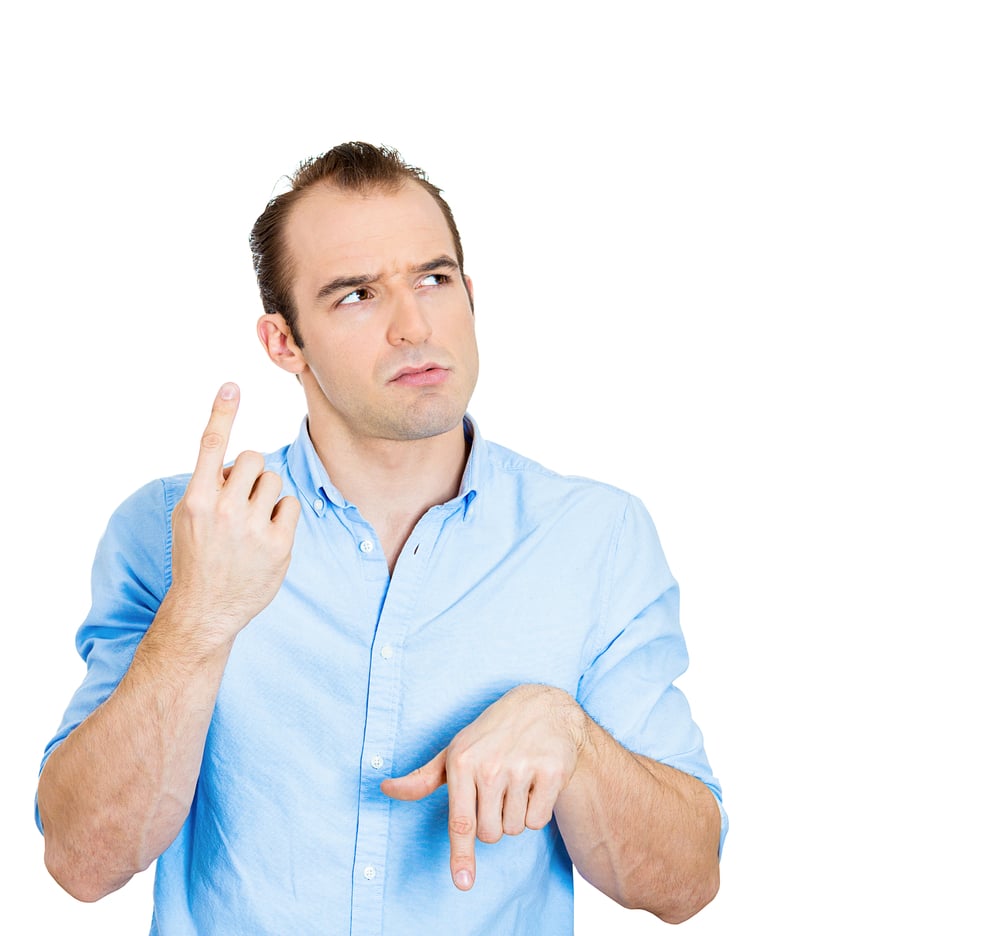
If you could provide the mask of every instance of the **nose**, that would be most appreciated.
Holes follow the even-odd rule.
[[[412,344],[420,344],[428,340],[432,332],[431,325],[417,296],[411,290],[400,290],[399,295],[393,296],[388,326],[387,339],[391,345]]]

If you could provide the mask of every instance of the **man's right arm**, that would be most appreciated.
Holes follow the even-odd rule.
[[[199,774],[205,741],[225,665],[237,634],[277,593],[289,564],[299,505],[294,497],[280,498],[281,478],[264,470],[260,454],[243,452],[229,469],[223,467],[225,450],[238,404],[238,388],[227,383],[217,396],[191,481],[173,513],[172,583],[116,690],[53,751],[39,776],[38,807],[45,835],[45,862],[51,874],[72,896],[91,902],[124,885],[133,875],[149,866],[173,841],[187,817]]]

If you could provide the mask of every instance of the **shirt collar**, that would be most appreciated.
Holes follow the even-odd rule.
[[[317,515],[322,515],[328,504],[343,510],[352,506],[331,481],[316,451],[308,432],[308,417],[304,417],[298,436],[288,447],[286,462],[290,476],[306,502]],[[467,413],[463,421],[466,440],[471,440],[471,446],[457,497],[448,503],[461,503],[464,520],[469,514],[469,510],[485,481],[488,464],[486,446],[477,425]]]
[[[468,518],[473,501],[477,498],[481,488],[485,485],[488,467],[488,459],[486,445],[477,424],[470,415],[466,414],[463,423],[466,441],[472,441],[459,489],[458,497],[463,503],[463,520]]]

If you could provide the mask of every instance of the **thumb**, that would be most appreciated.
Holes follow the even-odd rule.
[[[423,799],[446,782],[446,759],[447,749],[440,752],[430,761],[408,774],[398,778],[391,778],[382,782],[381,789],[384,794],[395,799],[409,801]]]

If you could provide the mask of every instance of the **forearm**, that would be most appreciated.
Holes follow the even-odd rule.
[[[714,898],[719,884],[718,851],[721,819],[717,802],[707,787],[694,777],[626,750],[579,709],[584,729],[579,762],[572,778],[557,800],[554,814],[570,855],[583,877],[625,907],[647,909],[669,923],[678,923],[690,917]]]
[[[169,595],[136,651],[133,662],[112,695],[64,740],[48,759],[38,782],[38,804],[45,834],[45,860],[51,874],[68,891],[81,900],[95,900],[125,884],[136,873],[146,868],[173,841],[187,816],[200,769],[205,740],[232,640],[206,640],[194,613],[177,607]]]

